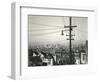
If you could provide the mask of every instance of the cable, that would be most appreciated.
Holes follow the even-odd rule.
[[[52,32],[51,32],[39,34],[32,34],[32,36],[40,36],[45,35],[46,37],[46,35],[58,33],[61,34],[61,30],[56,31]],[[77,30],[77,31],[84,32],[84,31]],[[86,33],[87,32],[83,33],[86,34]]]
[[[78,30],[80,29],[75,29],[75,30],[86,33],[88,31]]]
[[[34,25],[44,26],[48,26],[57,27],[65,27],[63,26],[52,25],[48,25],[36,23],[31,23]]]
[[[62,34],[60,32],[62,31],[56,31],[54,32],[45,33],[39,34],[32,34],[32,36],[40,36],[45,35],[45,36],[49,34],[59,33]]]
[[[36,31],[47,30],[62,30],[64,28],[49,28],[45,29],[43,28],[41,29],[29,29],[29,31]]]

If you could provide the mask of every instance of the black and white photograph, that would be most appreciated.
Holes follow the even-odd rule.
[[[28,67],[43,66],[50,66],[67,65],[78,65],[83,64],[81,65],[88,64],[88,17],[68,16],[57,16],[39,15],[28,15]]]

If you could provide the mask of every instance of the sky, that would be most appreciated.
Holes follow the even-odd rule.
[[[66,28],[67,31],[65,31],[63,36],[61,35],[61,31],[64,30],[65,30],[64,25],[68,26],[69,24],[69,17],[65,16],[67,17],[55,16],[48,16],[28,15],[28,31],[29,45],[32,45],[30,46],[37,44],[53,44],[51,43],[55,44],[54,43],[64,44],[68,45],[69,44],[69,40],[65,40],[70,37],[66,36],[66,33],[68,36],[69,32],[69,28]],[[74,44],[86,43],[85,42],[87,39],[88,41],[88,18],[86,17],[72,17],[72,25],[76,25],[78,27],[73,28],[72,34],[76,35],[75,36],[71,37],[75,39],[71,42]]]

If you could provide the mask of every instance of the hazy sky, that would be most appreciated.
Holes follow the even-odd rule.
[[[40,43],[44,44],[49,43],[56,43],[65,44],[69,44],[69,40],[65,40],[70,37],[66,36],[66,34],[69,34],[69,31],[64,32],[64,36],[61,35],[61,30],[64,30],[64,25],[67,25],[68,27],[69,23],[69,17],[65,17],[51,16],[35,16],[29,15],[28,18],[28,29],[29,37],[28,35],[29,39],[29,45],[40,44]],[[74,34],[76,35],[72,37],[75,39],[72,44],[81,43],[85,42],[88,38],[88,18],[84,17],[72,17],[72,25],[77,25],[77,27],[75,28],[73,28],[72,34]],[[68,31],[68,28],[67,29]]]

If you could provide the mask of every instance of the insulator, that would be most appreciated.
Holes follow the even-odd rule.
[[[64,35],[63,31],[62,29],[61,33],[62,37]]]

